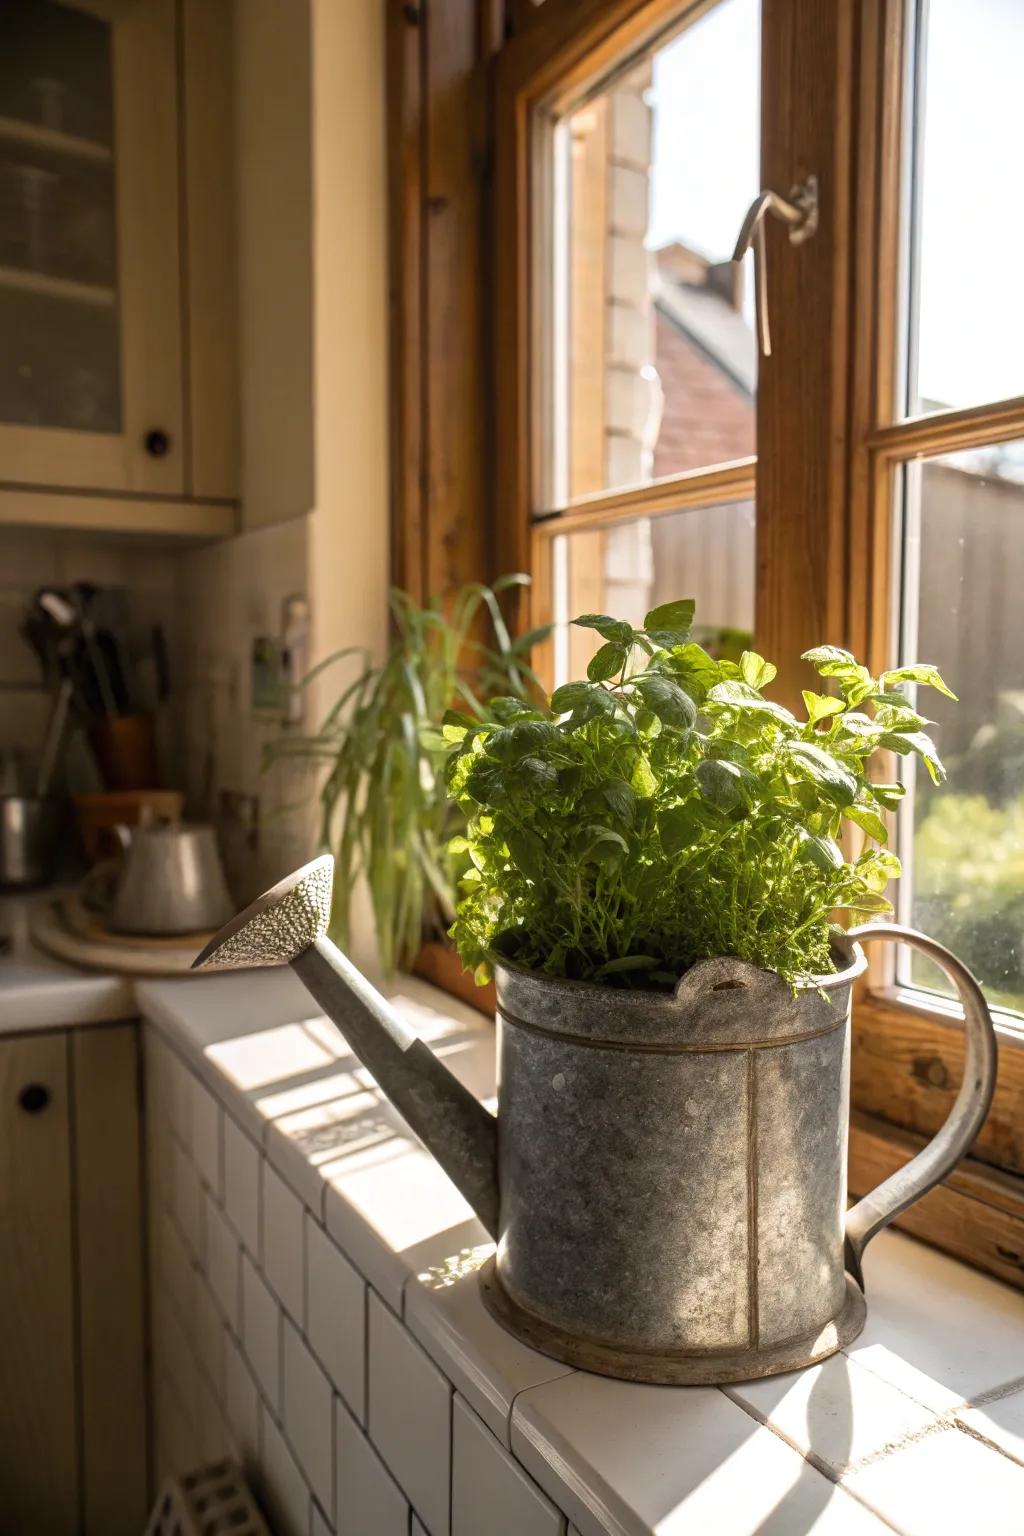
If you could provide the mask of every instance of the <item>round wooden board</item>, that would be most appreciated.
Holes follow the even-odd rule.
[[[56,901],[68,932],[101,945],[137,948],[151,953],[166,948],[177,950],[191,947],[193,954],[198,954],[213,936],[214,930],[202,931],[180,935],[141,935],[116,933],[103,923],[100,914],[85,905],[80,890],[60,894]]]
[[[201,947],[204,936],[188,936],[183,940],[128,938],[104,932],[101,940],[82,936],[69,926],[60,901],[49,899],[35,904],[30,913],[30,931],[33,941],[41,948],[58,959],[87,969],[156,977],[190,975],[192,962]]]

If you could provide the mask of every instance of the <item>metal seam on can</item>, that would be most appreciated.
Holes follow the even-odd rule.
[[[752,1049],[747,1052],[747,1186],[748,1221],[748,1316],[749,1344],[752,1349],[758,1348],[760,1338],[758,1284],[758,1175],[756,1075],[756,1056]]]
[[[632,1054],[660,1055],[734,1053],[764,1050],[810,1041],[833,1033],[843,1028],[846,1022],[845,1014],[834,1023],[820,1029],[767,1039],[732,1042],[677,1042],[621,1041],[593,1038],[560,1031],[511,1015],[500,1004],[495,1012],[502,1022],[529,1033],[569,1045]]]

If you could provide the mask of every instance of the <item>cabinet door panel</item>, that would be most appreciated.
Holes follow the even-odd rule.
[[[59,1032],[0,1041],[0,1509],[3,1530],[32,1532],[34,1536],[64,1536],[78,1528],[78,1460],[75,1415],[75,1370],[67,1053],[67,1036]],[[41,1095],[25,1091],[43,1089],[49,1099],[40,1105]]]
[[[80,1322],[84,1530],[87,1536],[134,1536],[144,1528],[148,1498],[143,1302],[137,1033],[134,1024],[73,1032],[71,1038],[73,1121]]]
[[[18,0],[0,8],[0,420],[0,478],[2,482],[174,495],[184,490],[175,1],[139,0],[105,19],[56,0]],[[153,431],[161,433],[160,453],[151,452]]]

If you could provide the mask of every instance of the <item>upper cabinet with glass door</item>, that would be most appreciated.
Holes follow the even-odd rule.
[[[184,490],[176,32],[175,0],[5,0],[0,7],[0,483],[180,496]]]

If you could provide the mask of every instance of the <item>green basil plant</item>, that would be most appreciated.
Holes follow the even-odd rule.
[[[514,696],[490,698],[484,720],[453,709],[444,716],[448,792],[467,822],[449,851],[469,860],[451,933],[464,963],[484,982],[498,956],[547,975],[629,987],[669,987],[700,958],[733,955],[777,972],[793,984],[832,971],[830,917],[838,908],[861,914],[890,911],[885,887],[901,871],[898,859],[886,847],[886,817],[905,793],[901,784],[872,782],[870,759],[880,750],[919,757],[936,783],[945,776],[924,720],[911,702],[906,685],[926,685],[954,698],[934,667],[914,664],[874,677],[847,651],[826,644],[804,654],[823,681],[822,691],[804,691],[804,720],[764,695],[777,669],[751,650],[734,660],[717,660],[689,638],[695,602],[681,599],[648,612],[642,630],[603,614],[586,614],[573,621],[602,639],[584,680],[569,682],[541,703]],[[847,858],[837,842],[845,822],[855,826],[861,851]]]

